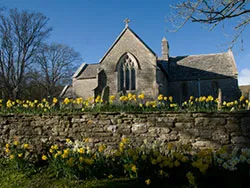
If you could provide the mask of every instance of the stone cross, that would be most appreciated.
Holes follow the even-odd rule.
[[[128,27],[130,21],[127,17],[124,21],[126,25],[124,26],[127,27]]]

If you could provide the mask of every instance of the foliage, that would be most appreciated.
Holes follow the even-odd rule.
[[[45,44],[41,45],[38,51],[35,55],[34,60],[38,66],[33,68],[32,73],[32,78],[35,82],[43,87],[44,92],[43,97],[48,96],[54,97],[59,95],[63,88],[63,86],[67,85],[70,81],[72,75],[79,63],[80,59],[80,54],[74,51],[74,49],[66,45],[53,43],[49,45]]]
[[[196,149],[191,147],[191,145],[175,145],[171,143],[158,142],[148,143],[146,139],[141,146],[136,148],[132,147],[128,138],[123,137],[117,148],[106,147],[105,145],[97,145],[91,148],[88,138],[81,141],[72,141],[66,138],[66,142],[54,144],[42,153],[32,153],[32,155],[41,156],[37,160],[44,164],[37,172],[42,173],[46,172],[50,178],[62,178],[80,180],[92,179],[94,178],[101,179],[128,178],[133,179],[145,185],[149,185],[153,187],[157,185],[183,185],[193,187],[197,187],[214,186],[213,182],[210,177],[223,180],[220,185],[228,187],[241,186],[249,186],[249,181],[250,149],[236,149],[230,150],[226,146],[217,151],[210,149]],[[19,154],[28,150],[31,146],[26,144],[22,144],[15,142],[6,144],[5,149],[5,154],[0,167],[2,170],[15,159],[18,165],[11,169],[19,170],[22,165],[28,167],[32,164],[37,164],[33,167],[38,168],[39,162],[35,163],[24,156]],[[22,172],[29,171],[31,168],[23,168]]]
[[[174,23],[175,30],[177,30],[184,26],[186,22],[190,20],[194,22],[202,23],[211,25],[211,30],[218,25],[230,20],[232,21],[233,29],[235,34],[230,47],[234,44],[241,35],[245,28],[250,24],[250,19],[249,0],[212,0],[214,1],[208,0],[184,0],[186,1],[176,3],[176,4],[171,6],[172,10],[174,11],[173,15],[170,19],[171,23]]]
[[[180,106],[175,102],[172,96],[168,96],[159,95],[156,100],[148,99],[147,101],[143,93],[138,95],[128,93],[127,95],[119,96],[121,97],[111,96],[109,97],[109,101],[103,101],[100,96],[95,97],[97,98],[90,97],[86,99],[80,98],[72,99],[66,98],[62,100],[55,98],[53,98],[49,101],[45,98],[40,101],[36,100],[9,100],[5,101],[0,98],[0,113],[46,113],[69,112],[142,112],[165,111],[180,111],[203,112],[230,111],[249,110],[250,106],[249,100],[242,96],[237,100],[229,102],[223,101],[220,108],[218,105],[218,99],[215,99],[211,96],[203,96],[196,98],[190,96],[189,100],[184,102]]]
[[[6,98],[10,98],[15,99],[19,98],[24,88],[24,83],[27,78],[28,67],[32,66],[33,62],[32,59],[36,53],[38,48],[43,40],[47,37],[51,30],[51,28],[47,27],[48,18],[40,13],[34,13],[27,11],[19,11],[16,9],[11,9],[7,12],[1,12],[0,15],[0,74],[1,88]]]

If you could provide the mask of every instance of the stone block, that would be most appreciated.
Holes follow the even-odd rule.
[[[102,132],[105,130],[103,128],[95,127],[93,128],[92,129],[93,132],[99,132],[97,133]]]
[[[109,120],[99,120],[97,124],[103,125],[107,125],[111,124],[111,121]]]
[[[250,143],[250,139],[242,136],[236,136],[231,138],[231,142],[234,144],[242,144],[245,145],[243,144],[249,145]]]
[[[191,128],[193,124],[189,122],[190,123],[187,122],[183,123],[182,121],[181,123],[179,122],[177,123],[175,123],[174,126],[178,129],[182,130],[187,128]]]
[[[224,145],[225,144],[226,144],[230,143],[229,136],[229,134],[225,131],[227,130],[220,129],[222,130],[217,130],[213,132],[212,137],[213,140],[216,141],[217,141]]]
[[[116,125],[110,125],[106,127],[107,131],[109,131],[115,133],[117,130],[118,126]]]
[[[162,122],[156,122],[155,125],[157,127],[174,127],[174,122],[166,122],[160,121]]]
[[[170,130],[172,129],[170,129],[166,127],[162,127],[160,128],[161,132],[159,133],[163,134],[167,134],[172,131]]]
[[[166,142],[172,141],[176,141],[180,138],[179,137],[176,132],[171,133],[173,132],[169,133],[170,134],[162,134],[159,136],[159,140],[164,141],[168,141]]]
[[[212,137],[213,130],[207,129],[203,129],[205,130],[200,130],[200,135],[199,136],[203,139],[211,139]]]
[[[148,126],[145,124],[133,124],[132,127],[132,132],[135,133],[146,133],[148,130]]]
[[[196,148],[220,148],[222,145],[218,143],[211,141],[203,140],[199,140],[197,141],[196,141],[193,143],[192,144],[193,147]]]
[[[243,118],[241,122],[241,128],[244,134],[245,133],[250,133],[250,117],[246,117],[248,118]]]
[[[195,126],[198,127],[213,127],[222,126],[226,124],[226,119],[224,118],[215,118],[209,117],[211,118],[205,117],[197,117],[199,118],[195,118]]]
[[[149,126],[148,133],[151,135],[155,135],[160,133],[161,129],[160,128],[150,127]]]
[[[199,129],[198,129],[192,128],[194,129],[191,129],[180,131],[185,133],[186,132],[192,136],[194,138],[200,137],[200,133]]]
[[[15,129],[11,129],[9,133],[10,135],[10,137],[16,136],[16,130]]]

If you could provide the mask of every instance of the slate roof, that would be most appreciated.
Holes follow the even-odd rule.
[[[168,74],[171,80],[175,81],[176,80],[182,80],[205,79],[212,79],[230,77],[234,77],[238,75],[237,71],[234,58],[232,53],[233,52],[229,51],[225,53],[212,54],[202,55],[179,56],[177,57],[170,57],[168,62],[170,66],[166,67],[166,71]],[[160,60],[158,64],[162,64]]]
[[[78,78],[76,79],[81,79],[96,78],[97,74],[97,70],[100,66],[100,64],[84,64],[84,66],[81,66],[76,72],[73,77]]]

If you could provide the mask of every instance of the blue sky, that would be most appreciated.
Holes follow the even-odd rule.
[[[137,33],[140,37],[158,56],[161,56],[161,39],[165,36],[170,44],[170,56],[202,54],[217,53],[226,51],[224,44],[230,41],[230,24],[227,24],[223,27],[218,27],[209,32],[204,25],[192,23],[187,23],[180,31],[173,33],[166,32],[171,25],[166,22],[166,19],[169,15],[171,11],[169,5],[175,3],[175,0],[160,0],[156,1],[148,0],[0,0],[0,5],[9,8],[15,8],[28,10],[42,13],[50,19],[48,24],[54,29],[47,41],[52,42],[64,43],[72,47],[81,54],[83,61],[89,63],[98,63],[99,61],[123,29],[125,25],[123,21],[127,16],[131,20],[130,24],[130,28]],[[244,50],[242,52],[240,43],[236,44],[233,49],[234,54],[239,74],[239,81],[240,85],[250,84],[250,26],[248,26],[243,33],[243,46]]]

